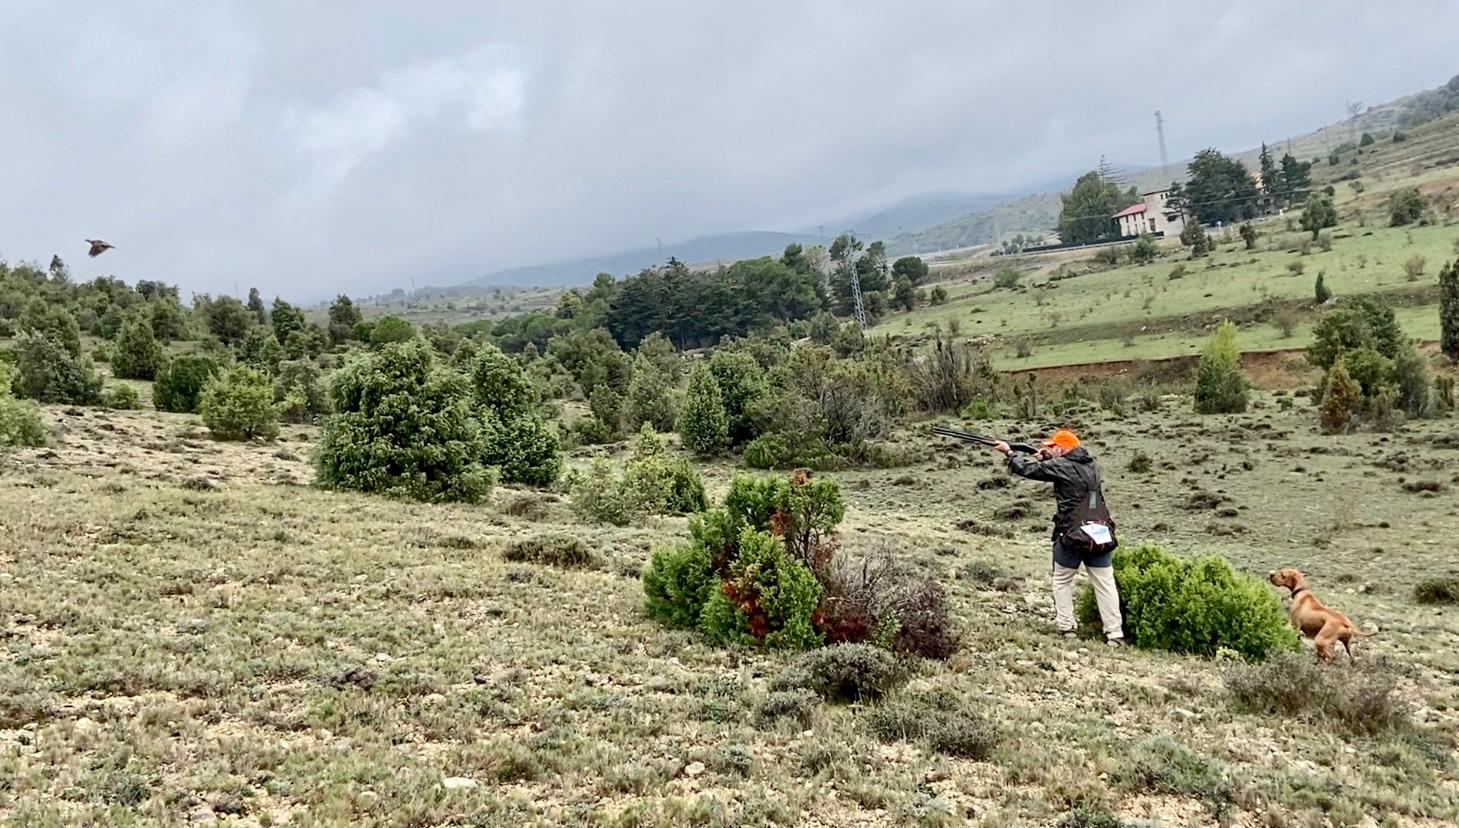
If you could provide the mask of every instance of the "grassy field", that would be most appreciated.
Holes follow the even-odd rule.
[[[1242,327],[1241,346],[1250,351],[1304,346],[1320,310],[1312,306],[1317,273],[1336,297],[1381,293],[1395,298],[1407,332],[1414,337],[1432,341],[1438,333],[1437,297],[1433,290],[1440,267],[1459,257],[1459,227],[1452,209],[1459,201],[1459,147],[1454,140],[1459,119],[1450,118],[1415,129],[1406,142],[1380,141],[1360,153],[1350,150],[1335,167],[1322,160],[1314,169],[1314,187],[1332,181],[1342,222],[1324,233],[1332,238],[1330,251],[1299,229],[1300,210],[1256,222],[1261,237],[1249,251],[1231,227],[1213,234],[1214,254],[1194,261],[1173,239],[1163,243],[1161,256],[1152,265],[1094,266],[1091,250],[991,258],[986,251],[937,264],[933,276],[948,294],[948,302],[885,315],[873,333],[916,338],[939,326],[992,345],[998,367],[1013,370],[1077,363],[1165,358],[1193,353],[1219,319],[1230,316]],[[1393,191],[1417,186],[1430,198],[1437,224],[1390,228],[1387,205]],[[994,287],[993,276],[1007,267],[1021,271],[1022,279],[1015,289]],[[1293,317],[1293,336],[1285,337],[1273,322],[1278,308]],[[1354,172],[1362,174],[1358,184],[1336,178]],[[1411,275],[1408,262],[1422,262],[1422,272]]]
[[[488,507],[413,505],[310,488],[313,429],[291,426],[276,444],[215,444],[191,416],[47,408],[55,444],[12,452],[0,461],[0,504],[8,541],[0,550],[0,822],[18,826],[229,824],[252,825],[1052,825],[1073,806],[1096,806],[1157,825],[1406,825],[1451,826],[1459,815],[1459,778],[1452,750],[1459,727],[1459,616],[1413,602],[1416,579],[1459,572],[1450,541],[1459,530],[1459,453],[1450,422],[1421,423],[1390,436],[1317,437],[1306,401],[1287,412],[1265,395],[1249,415],[1195,419],[1181,399],[1152,414],[1074,414],[1107,471],[1107,491],[1128,541],[1153,538],[1184,552],[1218,551],[1252,572],[1298,565],[1323,597],[1381,634],[1360,644],[1359,658],[1396,670],[1405,725],[1372,735],[1236,711],[1217,662],[1059,641],[1049,630],[1047,494],[1035,484],[1008,483],[990,455],[906,434],[920,461],[908,468],[837,475],[849,500],[841,541],[850,550],[887,549],[926,568],[948,587],[963,645],[948,663],[921,663],[907,694],[941,689],[993,720],[1001,740],[987,761],[959,759],[877,736],[869,723],[876,705],[818,706],[807,724],[763,721],[755,712],[788,656],[717,648],[646,620],[638,574],[653,547],[683,537],[685,521],[666,517],[624,530],[578,524],[558,495],[499,490]],[[553,531],[585,539],[599,564],[573,571],[503,561],[506,543]],[[1020,437],[1048,423],[994,422],[987,429]],[[723,492],[732,468],[704,467],[712,494]],[[1151,472],[1125,471],[1138,449],[1153,458]],[[1401,484],[1421,478],[1440,491],[1412,494]]]

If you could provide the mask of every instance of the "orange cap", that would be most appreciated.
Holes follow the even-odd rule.
[[[1043,441],[1042,445],[1049,447],[1056,446],[1067,451],[1076,448],[1081,444],[1077,435],[1073,432],[1067,429],[1060,429],[1055,431],[1050,439]]]

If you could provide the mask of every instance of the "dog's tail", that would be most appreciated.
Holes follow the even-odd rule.
[[[1370,631],[1361,630],[1354,626],[1351,631],[1353,635],[1364,638],[1378,636],[1380,631],[1376,630]]]

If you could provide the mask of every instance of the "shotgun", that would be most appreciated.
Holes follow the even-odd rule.
[[[994,438],[954,429],[943,426],[934,426],[933,431],[936,435],[965,441],[988,447],[995,445],[999,441]],[[1027,454],[1035,454],[1039,452],[1038,447],[1025,443],[1009,442],[1009,446],[1012,451]]]

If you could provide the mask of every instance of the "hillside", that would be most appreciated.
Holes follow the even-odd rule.
[[[1001,238],[1018,234],[1044,235],[1049,233],[1057,220],[1061,202],[1057,193],[1041,193],[1027,196],[953,218],[924,230],[896,235],[888,241],[888,252],[893,255],[913,254],[955,249],[989,243]]]
[[[497,271],[474,280],[471,284],[489,286],[559,286],[568,287],[590,284],[597,274],[606,272],[619,276],[634,273],[673,257],[690,264],[710,263],[719,260],[726,262],[769,255],[779,255],[787,245],[794,243],[809,245],[822,243],[816,235],[765,231],[747,231],[707,236],[662,246],[662,255],[657,247],[649,247],[549,264],[527,266]]]

